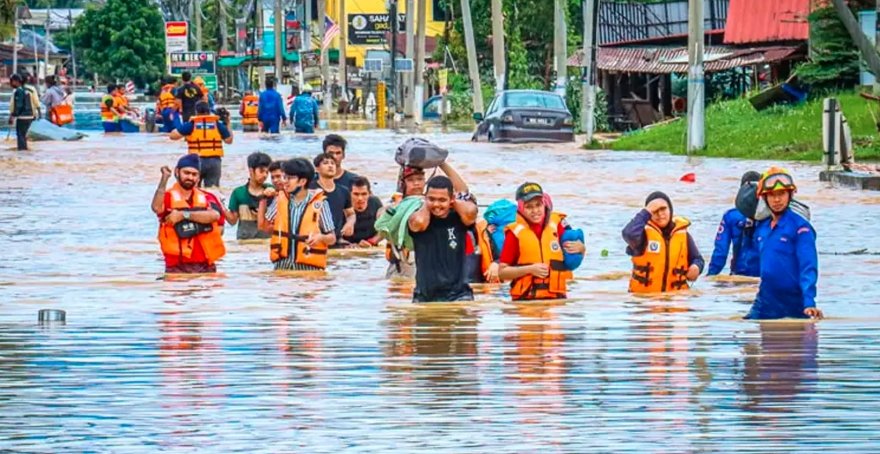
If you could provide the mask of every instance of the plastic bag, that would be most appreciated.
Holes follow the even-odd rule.
[[[437,167],[444,162],[448,156],[448,150],[442,148],[424,139],[418,138],[411,138],[406,141],[397,148],[395,155],[395,160],[399,165],[427,169]]]

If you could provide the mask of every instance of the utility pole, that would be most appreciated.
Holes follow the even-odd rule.
[[[282,9],[282,0],[275,0],[274,5],[273,17],[274,23],[274,42],[275,56],[274,54],[275,76],[276,86],[281,83],[283,72],[283,41],[282,36],[284,19]]]
[[[304,20],[301,22],[303,30],[303,39],[302,48],[305,52],[311,50],[312,33],[311,32],[312,28],[311,24],[312,16],[312,0],[304,0]]]
[[[226,4],[226,0],[217,0],[218,15],[218,19],[219,31],[221,36],[220,43],[220,51],[228,51],[228,33]]]
[[[687,116],[688,120],[687,139],[687,152],[689,156],[694,152],[705,148],[704,123],[705,104],[704,95],[705,86],[703,60],[704,45],[703,18],[703,0],[689,0],[689,44],[688,101]]]
[[[397,41],[396,37],[398,33],[398,24],[396,20],[391,23],[392,36],[390,49],[391,49],[390,63],[391,67],[390,75],[390,99],[386,98],[384,92],[381,99],[391,103],[391,107],[390,111],[395,115],[400,107],[402,98],[398,94],[399,73],[396,72]],[[399,5],[397,0],[390,0],[389,5],[389,15],[395,18],[399,10]],[[379,99],[378,94],[379,89],[385,86],[382,82],[377,85],[377,100]],[[382,106],[382,111],[387,113],[386,106]],[[384,70],[382,74],[380,81],[384,76]]]
[[[76,89],[77,77],[76,52],[72,36],[73,23],[72,14],[72,10],[68,9],[68,21],[69,26],[68,31],[70,40],[71,48],[71,55],[73,71],[73,81],[71,85],[74,93]]]
[[[415,61],[415,28],[416,9],[415,0],[406,0],[405,44],[405,48],[406,58]],[[410,117],[413,115],[414,94],[413,95],[414,75],[412,72],[403,73],[404,86],[402,99],[404,99],[405,116]]]
[[[876,17],[875,21],[877,21],[875,25],[875,49],[879,55],[880,53],[880,1],[877,0],[875,10]],[[873,87],[873,93],[876,95],[880,95],[880,74],[875,74],[875,79]]]
[[[586,135],[587,143],[591,143],[595,130],[594,111],[596,102],[595,97],[594,72],[597,46],[596,37],[599,0],[583,0],[582,4],[584,21],[583,28],[583,45],[582,49],[584,60],[582,87],[581,122],[583,131]]]
[[[202,50],[202,19],[201,4],[201,0],[194,0],[191,4],[192,11],[192,15],[194,16],[196,38],[196,44],[195,48],[197,52]]]
[[[493,58],[495,78],[495,87],[496,95],[500,93],[504,88],[505,82],[505,48],[503,18],[502,0],[491,0],[492,28],[493,52]]]
[[[416,44],[413,79],[414,77],[414,89],[413,91],[414,101],[412,106],[414,123],[419,124],[422,122],[422,110],[421,106],[424,101],[424,79],[423,75],[424,69],[426,34],[426,17],[427,15],[426,0],[418,0],[418,7],[417,11],[418,17],[418,29],[416,39]]]
[[[319,33],[322,44],[321,53],[321,66],[323,89],[322,101],[326,117],[328,120],[332,112],[332,87],[330,79],[329,45],[325,49],[323,43],[326,30],[327,0],[318,0],[319,18]]]
[[[556,79],[554,91],[564,98],[566,94],[567,70],[567,29],[565,15],[565,6],[566,0],[554,0],[554,42],[555,64]]]
[[[337,20],[340,29],[339,38],[340,45],[339,46],[338,73],[340,92],[340,104],[344,101],[349,101],[347,90],[347,65],[346,61],[347,49],[347,20],[344,0],[338,0],[339,15]]]
[[[51,37],[50,33],[51,19],[51,8],[47,8],[47,15],[45,27],[45,38],[44,49],[45,69],[44,80],[49,74],[49,44]]]
[[[470,0],[461,0],[462,17],[463,21],[466,49],[467,53],[469,74],[473,93],[473,113],[484,113],[483,101],[480,78],[475,46],[473,27],[471,15]]]
[[[20,38],[19,27],[19,16],[18,12],[20,7],[15,7],[16,12],[14,20],[14,32],[13,55],[13,65],[12,74],[18,74],[18,47]]]

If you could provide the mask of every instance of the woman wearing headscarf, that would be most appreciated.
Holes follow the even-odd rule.
[[[674,217],[672,202],[666,194],[658,191],[649,195],[645,202],[645,208],[639,211],[623,230],[622,235],[627,244],[626,253],[632,257],[633,268],[629,288],[631,293],[655,293],[688,290],[688,281],[695,281],[702,272],[705,263],[692,237],[687,231],[690,222],[682,217]]]

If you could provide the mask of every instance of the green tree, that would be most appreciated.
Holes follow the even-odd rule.
[[[96,73],[108,80],[123,79],[132,79],[137,85],[142,86],[152,82],[163,74],[165,65],[164,27],[162,15],[153,3],[140,0],[108,0],[103,6],[88,9],[75,23],[73,31],[76,50],[88,72]]]

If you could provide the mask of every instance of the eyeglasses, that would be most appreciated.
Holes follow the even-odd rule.
[[[795,189],[796,187],[791,176],[787,174],[776,174],[765,177],[762,181],[761,188],[762,192],[770,192],[782,189]]]

